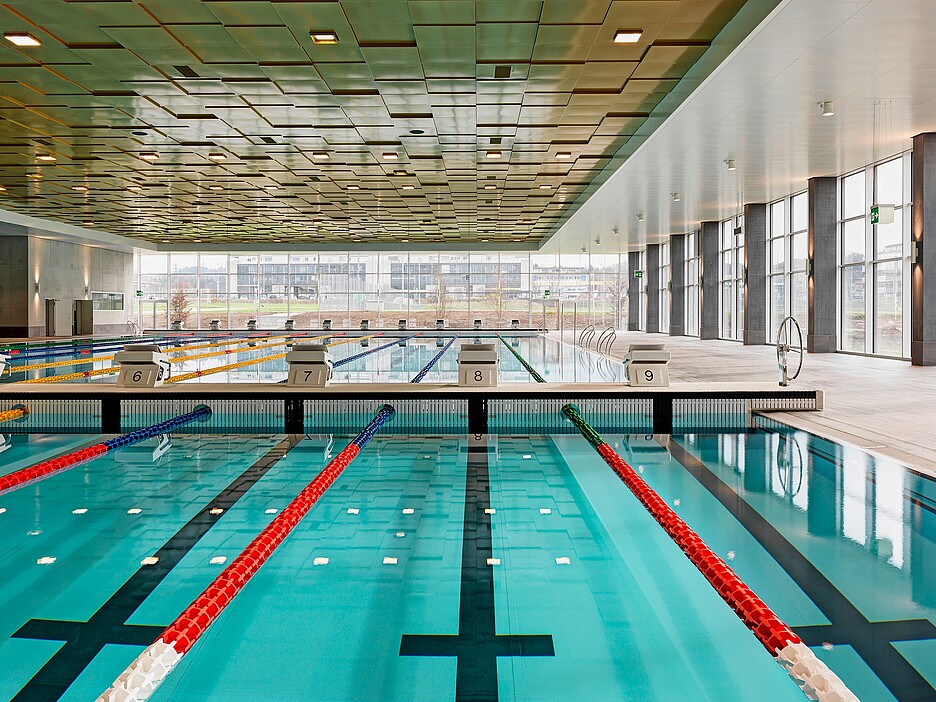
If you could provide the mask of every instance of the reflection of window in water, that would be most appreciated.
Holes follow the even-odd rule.
[[[12,447],[12,435],[6,434],[0,434],[0,454]]]

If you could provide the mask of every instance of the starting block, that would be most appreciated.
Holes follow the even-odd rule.
[[[518,319],[515,319],[511,320],[510,325],[511,329],[519,329],[520,327],[520,323]]]
[[[457,357],[458,369],[458,386],[469,386],[496,387],[498,383],[498,371],[499,363],[496,344],[462,344]]]
[[[407,320],[403,319],[399,319],[401,320],[398,320],[398,330],[406,330],[407,328]]]
[[[671,356],[670,352],[665,350],[663,344],[631,344],[623,360],[624,366],[630,385],[639,386],[669,387],[668,369],[667,365]]]
[[[251,319],[246,321],[246,327],[248,331],[256,331],[257,329],[257,320],[255,319]]]
[[[322,330],[324,331],[328,331],[332,330],[332,320],[330,319],[326,319],[322,320]]]
[[[294,330],[294,327],[295,323],[293,319],[286,319],[284,325],[284,329],[287,330]]]
[[[136,344],[125,346],[123,351],[114,354],[114,361],[120,365],[120,369],[117,381],[117,387],[155,387],[162,386],[170,373],[170,363],[168,355],[162,352],[156,344]]]
[[[333,360],[325,345],[321,344],[297,344],[287,353],[286,358],[289,368],[287,382],[287,386],[298,386],[323,387],[327,386],[333,375]]]
[[[171,323],[171,330],[175,331],[179,331],[184,329],[184,320],[173,320]]]
[[[436,322],[436,328],[437,330],[441,330],[445,329],[446,323],[444,319],[437,319]]]
[[[478,319],[473,320],[473,325],[474,329],[478,330],[482,328],[482,320]]]
[[[0,377],[3,377],[5,375],[10,374],[9,357],[0,353]]]
[[[220,319],[213,319],[215,320],[210,320],[209,325],[209,331],[220,331]]]
[[[367,319],[362,319],[360,325],[360,330],[365,331],[369,330],[369,320]]]

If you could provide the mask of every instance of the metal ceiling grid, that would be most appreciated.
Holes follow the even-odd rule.
[[[385,244],[409,240],[538,244],[567,219],[569,207],[674,87],[745,0],[351,0],[308,2],[82,1],[14,2],[0,6],[3,31],[28,31],[43,42],[33,49],[0,44],[0,173],[3,208],[154,242],[250,243],[271,241],[341,243],[351,239]],[[614,31],[623,27],[644,29],[636,44],[613,44]],[[314,45],[310,30],[336,31],[338,44]]]

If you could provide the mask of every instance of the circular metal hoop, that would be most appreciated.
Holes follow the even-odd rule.
[[[788,316],[782,320],[778,328],[776,340],[777,358],[782,377],[781,384],[783,385],[797,378],[802,369],[803,359],[803,340],[800,326],[794,317]],[[789,353],[794,353],[798,355],[795,373],[789,373]]]

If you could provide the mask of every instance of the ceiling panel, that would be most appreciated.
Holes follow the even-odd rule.
[[[96,2],[16,2],[0,8],[3,31],[30,30],[43,44],[32,49],[0,46],[0,167],[2,207],[159,243],[255,243],[270,240],[333,243],[359,239],[376,244],[410,239],[507,242],[534,247],[564,222],[570,205],[647,120],[647,114],[673,89],[743,3],[739,0],[336,0],[305,2],[155,0]],[[635,45],[612,42],[618,28],[643,28],[644,35]],[[314,44],[311,31],[335,31],[337,44]]]

